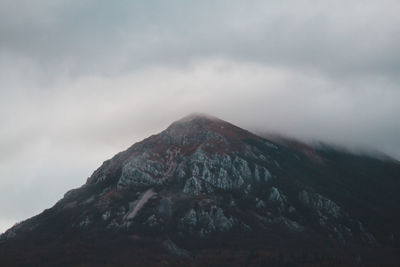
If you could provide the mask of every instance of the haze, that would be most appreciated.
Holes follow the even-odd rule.
[[[205,112],[257,132],[275,132],[306,140],[320,140],[355,148],[378,150],[400,159],[400,16],[400,1],[394,1],[233,1],[114,1],[96,0],[77,1],[55,0],[1,0],[0,8],[0,233],[16,222],[34,215],[51,206],[69,189],[82,185],[95,169],[105,160],[134,143],[165,128],[173,121],[191,112]]]

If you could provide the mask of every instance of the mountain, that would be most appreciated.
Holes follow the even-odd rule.
[[[80,188],[70,190],[54,206],[6,231],[0,238],[0,266],[7,266],[384,266],[398,266],[400,262],[400,216],[398,205],[400,201],[400,165],[398,161],[354,154],[326,146],[313,147],[303,143],[283,138],[264,138],[217,118],[203,115],[191,115],[173,123],[164,131],[135,144],[102,164]]]

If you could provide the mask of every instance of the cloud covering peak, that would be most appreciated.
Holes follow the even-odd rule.
[[[276,132],[308,140],[316,139],[346,145],[380,150],[399,159],[400,143],[400,85],[400,1],[385,0],[373,2],[357,1],[205,1],[198,2],[178,1],[122,1],[114,2],[102,0],[68,1],[63,0],[49,1],[6,0],[0,3],[0,174],[3,178],[0,182],[0,225],[33,215],[57,200],[70,188],[80,185],[101,162],[135,142],[166,127],[171,122],[194,111],[211,114],[251,130]]]

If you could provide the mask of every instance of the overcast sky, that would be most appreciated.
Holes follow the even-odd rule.
[[[204,112],[232,122],[247,129],[276,132],[308,140],[321,140],[351,147],[363,147],[380,150],[400,160],[400,0],[362,1],[341,0],[323,1],[182,1],[34,0],[0,0],[0,233],[16,222],[34,215],[51,206],[68,190],[81,185],[102,162],[137,141],[162,130],[175,120],[191,112]]]

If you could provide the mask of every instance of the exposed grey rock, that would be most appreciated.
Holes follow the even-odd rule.
[[[122,188],[128,185],[133,184],[141,184],[150,185],[157,184],[161,183],[161,180],[156,180],[149,174],[133,166],[128,165],[123,168],[123,173],[117,185],[119,187],[117,188]]]
[[[226,232],[232,229],[233,225],[233,219],[232,217],[228,219],[224,214],[223,210],[221,208],[217,207],[214,212],[213,217],[215,224],[217,229],[222,232]]]
[[[250,226],[242,222],[241,221],[240,226],[239,224],[241,230],[245,232],[250,232],[252,229]]]
[[[82,228],[86,228],[91,222],[92,221],[88,218],[90,217],[86,217],[79,223],[79,227]]]
[[[102,214],[102,218],[105,222],[106,221],[110,218],[111,214],[111,211],[107,211]]]
[[[233,228],[234,222],[233,217],[227,218],[221,208],[216,206],[211,206],[209,211],[203,209],[197,212],[193,209],[190,209],[180,221],[180,228],[193,233],[197,233],[201,237],[205,237],[217,231],[221,232],[225,232],[229,231]],[[196,228],[199,231],[194,232]]]
[[[191,258],[190,253],[186,250],[177,246],[175,243],[168,239],[163,242],[164,247],[168,249],[167,250],[176,255],[179,256],[187,258]]]
[[[253,174],[247,161],[237,156],[233,157],[225,154],[217,154],[209,155],[200,148],[188,158],[188,165],[192,167],[190,169],[192,177],[196,177],[205,182],[203,183],[197,183],[197,187],[201,186],[205,187],[207,184],[219,189],[226,190],[231,190],[237,188],[247,187],[247,186],[254,181],[269,181],[272,176],[268,170],[265,167],[257,166]],[[191,180],[185,185],[189,186],[195,181]],[[205,192],[205,188],[201,188]],[[215,190],[211,190],[212,193]]]
[[[365,229],[363,225],[359,220],[358,223],[358,227],[361,233],[361,237],[362,241],[363,241],[370,244],[377,244],[377,242],[374,236]]]
[[[258,158],[258,155],[256,155],[260,152],[256,150],[258,149],[252,149],[254,148],[248,145],[245,145],[244,154],[246,157],[253,158]]]
[[[197,224],[197,214],[195,210],[194,209],[190,209],[185,215],[182,219],[181,217],[180,224],[184,227],[182,228],[186,228],[190,231],[192,231]]]
[[[124,215],[125,217],[126,211],[126,210],[124,206],[120,206],[122,207],[119,207],[116,213],[116,216],[122,218]],[[131,205],[132,201],[131,203],[128,205]]]
[[[331,234],[334,239],[342,244],[346,244],[347,240],[351,240],[353,239],[353,235],[351,229],[344,225],[340,224],[336,224],[334,225],[332,224],[328,227],[332,234]]]
[[[319,211],[325,214],[327,214],[336,218],[342,215],[342,213],[341,209],[336,203],[329,199],[317,193],[311,192],[304,190],[302,190],[299,194],[299,199],[301,203],[307,207],[317,211]]]
[[[193,177],[192,177],[188,179],[185,184],[183,190],[184,193],[189,194],[194,196],[198,196],[202,191],[202,187],[200,183],[197,178]]]
[[[181,163],[177,166],[175,173],[176,171],[176,177],[179,177],[177,178],[182,179],[186,176],[185,165]]]
[[[263,154],[259,154],[258,158],[263,161],[266,161],[267,159]]]
[[[256,213],[254,214],[255,218],[256,218],[265,226],[273,222],[272,221],[271,219]],[[266,214],[269,216],[271,216],[271,214],[267,212]]]
[[[253,189],[252,185],[250,184],[248,184],[244,190],[244,193],[247,194],[251,193]]]
[[[233,162],[233,174],[238,177],[240,177],[243,182],[238,184],[239,188],[244,182],[244,180],[249,181],[251,181],[252,174],[247,161],[239,157],[235,157],[234,161]]]
[[[157,217],[155,216],[157,215],[152,214],[154,215],[149,216],[146,221],[145,224],[151,227],[155,227],[155,226],[159,225],[159,221]]]
[[[272,188],[271,186],[270,192],[268,198],[268,202],[275,205],[276,206],[281,210],[285,209],[286,206],[288,201],[287,197],[279,191],[279,189],[273,186]]]
[[[258,165],[256,165],[254,171],[254,177],[256,182],[262,181],[267,182],[272,178],[272,176],[270,172],[264,167],[262,167]]]
[[[218,174],[218,177],[216,183],[216,187],[219,188],[226,190],[229,190],[231,187],[232,189],[232,183],[229,178],[228,172],[223,168],[221,168]]]
[[[345,244],[346,242],[344,237],[342,233],[340,233],[342,232],[338,230],[337,227],[333,226],[332,229],[333,227],[334,238],[342,244]]]
[[[289,219],[285,217],[277,217],[273,219],[273,222],[276,224],[283,226],[292,231],[297,231],[295,232],[303,231],[304,229],[304,227],[302,226],[297,222]]]
[[[263,172],[263,177],[265,182],[267,182],[271,180],[272,176],[270,172],[265,168],[262,168]]]
[[[262,200],[258,200],[257,199],[256,206],[258,209],[262,209],[266,207],[266,205],[264,201]]]
[[[207,193],[214,192],[213,187],[224,190],[231,190],[235,188],[247,187],[252,181],[268,181],[272,176],[268,170],[264,167],[256,166],[253,174],[246,159],[236,156],[232,157],[227,154],[209,154],[205,152],[201,144],[193,154],[189,155],[181,162],[175,166],[174,177],[181,179],[188,175],[184,167],[189,165],[189,174],[191,176],[184,185],[183,192],[195,196],[201,193]],[[166,168],[162,163],[152,160],[151,153],[146,152],[139,155],[136,155],[128,160],[123,166],[122,173],[117,185],[119,189],[132,184],[137,184],[152,185],[161,184],[166,180],[168,173],[172,173],[171,167]],[[166,154],[169,162],[173,162],[178,153],[173,153],[168,150]],[[220,139],[218,135],[210,137]],[[254,153],[253,157],[257,157]],[[200,179],[200,181],[194,179]]]
[[[115,219],[113,219],[107,226],[107,228],[114,229],[118,229],[122,227],[122,225],[118,223],[119,222]]]
[[[157,161],[151,160],[151,155],[145,151],[144,153],[135,156],[128,160],[124,165],[122,169],[122,173],[117,184],[118,188],[122,188],[129,185],[134,184],[140,184],[151,185],[160,184],[164,181],[166,177],[167,171],[162,163]]]
[[[279,162],[275,160],[274,161],[274,165],[275,163],[276,167],[281,168]]]
[[[273,150],[278,150],[278,146],[277,146],[274,144],[266,140],[265,139],[264,144],[270,148],[275,149]]]
[[[192,169],[192,175],[195,177],[200,176],[200,169],[197,163],[194,163],[192,166],[191,171]]]

